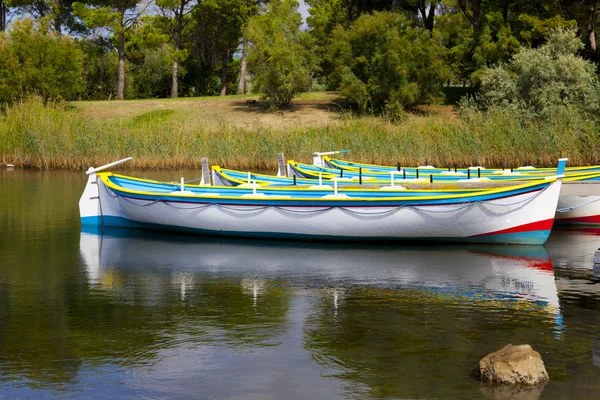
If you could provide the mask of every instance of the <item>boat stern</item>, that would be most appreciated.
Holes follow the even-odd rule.
[[[79,207],[81,223],[84,226],[102,226],[102,215],[98,187],[97,176],[93,168],[89,168],[88,171],[88,177],[86,185],[82,195],[79,201]]]

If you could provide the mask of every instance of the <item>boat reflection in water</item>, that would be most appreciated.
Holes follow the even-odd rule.
[[[548,243],[548,249],[558,274],[556,283],[563,299],[567,301],[574,301],[587,307],[592,303],[600,301],[600,266],[594,265],[594,255],[600,247],[600,227],[577,227],[575,228],[563,228],[554,230]]]
[[[596,251],[600,246],[600,227],[562,227],[554,229],[546,246],[553,260],[554,267],[568,270],[572,272],[576,270],[583,272],[585,270],[591,273],[593,266],[593,259]]]
[[[298,393],[297,398],[309,398],[324,393],[326,398],[455,398],[459,394],[472,398],[480,396],[478,381],[470,377],[472,369],[482,356],[507,343],[531,343],[532,338],[557,338],[564,334],[552,264],[544,247],[486,246],[400,247],[267,241],[219,240],[132,230],[106,230],[103,235],[81,232],[80,251],[86,266],[90,292],[101,293],[117,305],[143,301],[152,310],[177,312],[176,326],[171,327],[175,357],[168,365],[196,356],[178,343],[202,340],[206,352],[207,336],[215,346],[215,363],[222,366],[222,358],[230,362],[206,377],[208,381],[240,375],[247,381],[264,382],[264,377],[276,371],[280,379],[271,385],[267,384],[256,393]],[[224,397],[238,395],[233,386],[225,384],[217,389]],[[202,375],[211,368],[190,366],[188,375]],[[533,345],[547,351],[541,340]],[[249,370],[245,363],[261,366]],[[150,379],[144,388],[152,392]]]
[[[205,277],[238,279],[243,290],[253,295],[254,299],[270,285],[284,283],[289,286],[302,289],[325,288],[337,303],[344,290],[357,287],[375,287],[389,289],[421,289],[469,300],[485,299],[525,301],[543,308],[560,318],[559,304],[552,263],[546,249],[541,246],[468,246],[404,247],[277,241],[253,241],[233,239],[211,239],[181,235],[113,228],[98,234],[91,231],[81,233],[80,250],[88,270],[90,282],[101,285],[114,280],[114,275],[124,270],[153,271],[168,271],[171,283],[179,284],[182,300],[191,288]]]

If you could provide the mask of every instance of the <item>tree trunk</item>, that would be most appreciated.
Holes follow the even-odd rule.
[[[175,59],[172,69],[172,83],[171,94],[171,98],[177,98],[178,96],[178,61],[179,60]]]
[[[458,0],[458,5],[467,19],[472,25],[474,30],[474,36],[478,41],[481,31],[481,14],[482,0]]]
[[[185,10],[186,0],[180,0],[179,6],[176,12],[175,17],[177,21],[177,25],[175,35],[175,41],[174,50],[176,54],[172,69],[172,77],[171,98],[178,98],[178,62],[177,53],[181,45],[181,40],[183,28],[183,18]]]
[[[53,10],[52,21],[55,31],[60,37],[62,33],[61,28],[61,0],[54,0],[52,6]]]
[[[392,13],[396,12],[400,0],[392,0],[391,11]]]
[[[237,91],[237,95],[243,95],[245,92],[245,83],[247,63],[247,23],[244,29],[242,43],[242,55],[241,60],[240,73]]]
[[[429,31],[431,36],[433,32],[435,20],[435,13],[437,6],[438,0],[434,0],[430,2],[429,6],[428,8],[427,3],[425,0],[421,0],[417,2],[417,7],[423,21],[423,26]]]
[[[349,0],[347,6],[347,22],[348,24],[352,23],[353,19],[353,9],[355,1],[356,0]]]
[[[4,0],[0,0],[0,32],[5,30],[6,26],[6,5],[4,4]]]
[[[221,77],[221,90],[220,95],[222,96],[226,96],[227,86],[227,65],[229,60],[230,50],[231,49],[227,49],[223,54],[222,58]]]
[[[589,46],[592,56],[596,54],[597,48],[595,29],[596,12],[596,8],[597,2],[594,2],[590,16],[590,22],[588,32],[589,30]]]
[[[120,100],[124,100],[125,76],[125,63],[124,44],[125,40],[124,33],[124,27],[121,27],[118,33],[118,79],[117,98]]]

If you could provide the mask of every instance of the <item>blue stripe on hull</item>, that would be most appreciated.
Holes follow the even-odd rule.
[[[407,238],[385,237],[328,236],[322,235],[257,232],[239,232],[217,231],[183,227],[137,222],[122,217],[106,216],[104,217],[87,217],[81,218],[82,224],[87,230],[95,226],[135,228],[168,231],[178,231],[211,236],[247,237],[252,238],[290,239],[336,241],[409,242],[413,241],[452,242],[466,243],[539,245],[543,245],[547,240],[550,234],[550,230],[545,230],[483,236],[478,236],[458,238],[440,237]]]

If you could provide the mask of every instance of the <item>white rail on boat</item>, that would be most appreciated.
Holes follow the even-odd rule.
[[[127,158],[116,161],[99,167],[95,168],[90,167],[86,172],[87,175],[98,172],[105,169],[127,162],[133,159],[132,157],[127,157]]]

